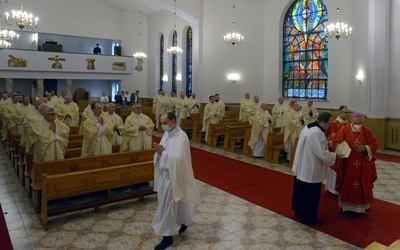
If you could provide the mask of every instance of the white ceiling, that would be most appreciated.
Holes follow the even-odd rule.
[[[144,14],[151,15],[164,10],[166,9],[170,9],[172,6],[170,2],[165,0],[107,0],[105,1],[121,9],[131,11],[136,11],[141,9]]]

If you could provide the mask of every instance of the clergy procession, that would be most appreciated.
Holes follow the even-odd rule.
[[[373,184],[377,177],[374,156],[378,148],[378,142],[370,130],[363,125],[363,115],[357,112],[350,113],[348,107],[343,105],[333,112],[318,111],[312,99],[307,100],[301,109],[298,99],[290,99],[286,105],[284,97],[279,97],[274,105],[269,105],[256,95],[251,99],[250,93],[245,93],[244,98],[239,104],[230,104],[228,108],[218,94],[210,95],[206,104],[201,103],[193,92],[189,99],[183,91],[176,98],[174,91],[169,98],[165,94],[162,88],[151,102],[151,106],[142,106],[144,102],[132,104],[129,108],[130,114],[123,116],[119,103],[102,103],[93,98],[89,100],[87,107],[81,111],[70,95],[62,90],[60,98],[51,92],[30,102],[30,98],[16,91],[9,93],[3,93],[0,103],[1,129],[2,142],[20,176],[27,175],[28,179],[21,177],[21,181],[27,188],[28,194],[37,192],[28,186],[33,183],[35,170],[41,163],[54,161],[54,167],[60,161],[77,157],[90,159],[96,157],[133,152],[154,150],[154,176],[151,180],[151,189],[157,192],[158,206],[154,219],[151,225],[158,235],[163,236],[162,241],[153,249],[165,249],[172,245],[176,225],[180,225],[179,235],[194,223],[194,214],[189,205],[202,203],[195,182],[189,143],[205,143],[213,147],[220,147],[223,143],[223,149],[248,156],[282,164],[293,169],[294,179],[292,202],[293,215],[306,225],[318,225],[324,222],[318,218],[319,202],[323,183],[328,191],[337,197],[340,211],[351,217],[368,212],[373,201]],[[36,197],[35,208],[40,212],[40,198]],[[153,136],[162,137],[161,142],[154,142]]]

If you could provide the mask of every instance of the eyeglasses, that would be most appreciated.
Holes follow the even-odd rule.
[[[342,111],[342,113],[343,113],[347,114],[351,112],[346,112]]]
[[[46,115],[51,116],[56,116],[56,114],[54,113],[50,114],[46,114]]]
[[[133,109],[142,109],[142,107],[136,107]]]

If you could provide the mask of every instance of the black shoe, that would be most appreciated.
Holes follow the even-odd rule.
[[[156,250],[163,250],[167,248],[173,244],[173,236],[164,236],[162,241],[156,246],[153,248]]]
[[[180,233],[178,234],[184,233],[182,232],[187,231],[185,230],[189,227],[187,226],[183,224],[182,224],[178,232]]]
[[[350,217],[357,217],[361,215],[361,213],[359,213],[351,211],[342,211],[342,213]]]

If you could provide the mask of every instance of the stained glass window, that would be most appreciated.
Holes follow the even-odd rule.
[[[327,9],[322,0],[295,0],[286,13],[283,28],[283,76],[282,74],[283,97],[288,98],[296,98],[305,99],[309,98],[327,100],[328,78],[328,41],[324,29],[327,25],[328,17]]]
[[[172,93],[173,91],[176,95],[177,93],[177,78],[176,80],[177,74],[177,56],[178,55],[174,54],[172,56]],[[177,33],[176,30],[173,34],[173,38],[172,43],[173,41],[173,46],[176,47],[177,45]]]
[[[163,89],[164,85],[163,79],[164,73],[164,37],[165,36],[161,35],[160,42],[160,80],[160,88],[158,89]]]
[[[186,96],[190,97],[190,96],[192,92],[192,29],[190,26],[187,31],[187,37],[186,52],[187,50],[186,57]]]

